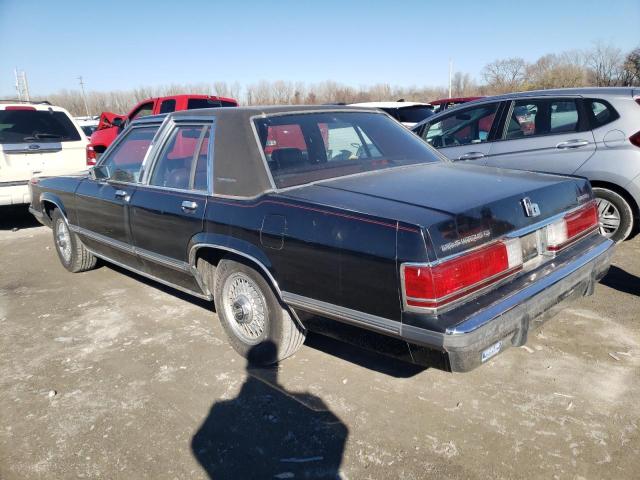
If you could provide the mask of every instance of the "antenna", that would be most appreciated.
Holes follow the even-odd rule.
[[[451,98],[452,98],[452,76],[453,62],[450,57],[449,62],[449,93],[448,97]]]
[[[84,86],[83,77],[81,76],[76,77],[79,81],[79,83],[81,88],[82,96],[85,108],[86,114],[87,117],[91,116],[90,115],[85,93]]]

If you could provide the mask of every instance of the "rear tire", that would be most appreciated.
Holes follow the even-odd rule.
[[[232,347],[252,364],[265,365],[276,363],[294,354],[301,346],[305,339],[305,332],[291,317],[288,311],[281,305],[269,284],[261,274],[249,266],[233,260],[222,259],[215,269],[214,299],[218,315]]]
[[[55,247],[61,263],[68,271],[75,273],[86,271],[95,267],[97,261],[96,257],[87,250],[75,233],[70,230],[66,220],[62,214],[58,209],[54,209],[52,215],[52,227]]]
[[[634,222],[633,212],[629,203],[620,194],[608,189],[594,186],[593,190],[598,206],[598,211],[600,222],[600,233],[610,239],[616,242],[620,242],[628,238],[633,230]]]

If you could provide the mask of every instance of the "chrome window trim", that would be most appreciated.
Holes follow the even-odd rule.
[[[215,117],[199,117],[201,120],[194,120],[188,117],[186,119],[178,118],[178,122],[173,116],[168,116],[154,139],[154,145],[148,150],[147,155],[150,158],[148,167],[143,164],[144,169],[138,185],[151,188],[182,193],[202,194],[208,196],[212,195],[213,183],[213,146],[215,138],[215,131],[216,121]],[[191,126],[194,127],[208,127],[211,131],[209,137],[209,148],[207,154],[207,185],[208,187],[206,191],[201,190],[179,189],[150,184],[151,177],[160,157],[164,150],[174,131],[178,128]]]
[[[148,129],[154,127],[157,121],[158,120],[133,124],[120,134],[107,149],[95,166],[102,166],[112,155],[117,146],[120,145],[132,130],[144,128]],[[140,167],[139,174],[139,180],[136,182],[128,182],[119,180],[105,179],[96,180],[97,183],[107,183],[109,182],[126,185],[139,185],[145,173],[145,169],[150,153],[153,149],[159,133],[162,129],[163,124],[166,122],[166,118],[163,122],[158,122],[158,128],[153,137],[146,152]]]

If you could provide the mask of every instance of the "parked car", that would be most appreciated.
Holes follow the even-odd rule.
[[[436,100],[429,102],[433,107],[433,114],[438,113],[452,107],[465,103],[483,98],[485,98],[481,96],[477,96],[473,97],[462,97],[448,98]]]
[[[384,111],[400,122],[404,125],[410,128],[434,114],[432,105],[428,103],[408,102],[402,100],[394,102],[366,102],[350,104],[353,106],[372,108],[377,108]]]
[[[76,123],[80,126],[87,138],[90,138],[94,131],[96,131],[99,123],[99,116],[83,116],[79,117],[75,117]]]
[[[142,101],[138,104],[126,115],[120,115],[109,112],[103,112],[100,117],[97,129],[91,136],[86,152],[86,165],[94,165],[99,157],[128,123],[136,119],[151,115],[167,113],[175,111],[222,107],[235,107],[239,104],[235,99],[216,96],[189,94],[150,98]]]
[[[607,271],[614,243],[597,233],[597,212],[588,180],[582,178],[493,169],[449,162],[382,111],[324,106],[281,106],[176,112],[164,117],[150,117],[133,121],[88,174],[35,180],[32,184],[32,214],[53,229],[55,248],[64,267],[71,272],[90,270],[98,257],[204,299],[213,299],[221,322],[234,349],[245,357],[254,346],[252,361],[270,363],[292,355],[304,341],[307,329],[322,329],[321,325],[344,325],[372,331],[398,342],[401,357],[421,364],[435,350],[446,359],[449,369],[466,372],[513,345],[525,344],[528,332],[569,299],[591,294],[596,281]],[[266,151],[271,130],[287,127],[301,130],[306,149],[287,147]],[[339,155],[347,129],[355,133],[350,155]],[[277,356],[260,357],[264,342],[277,345]]]
[[[87,144],[87,138],[65,109],[45,102],[40,103],[15,101],[0,102],[0,206],[11,205],[30,204],[30,199],[28,185],[29,179],[38,174],[65,174],[85,168],[85,148]]]
[[[469,161],[480,165],[585,176],[590,180],[598,203],[601,234],[620,242],[629,237],[638,226],[640,198],[640,88],[576,88],[525,92],[485,98],[435,115],[412,129],[451,160]]]

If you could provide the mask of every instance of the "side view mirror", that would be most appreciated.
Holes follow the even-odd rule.
[[[91,179],[97,181],[102,181],[110,178],[110,173],[108,165],[97,165],[90,168],[89,173]]]

